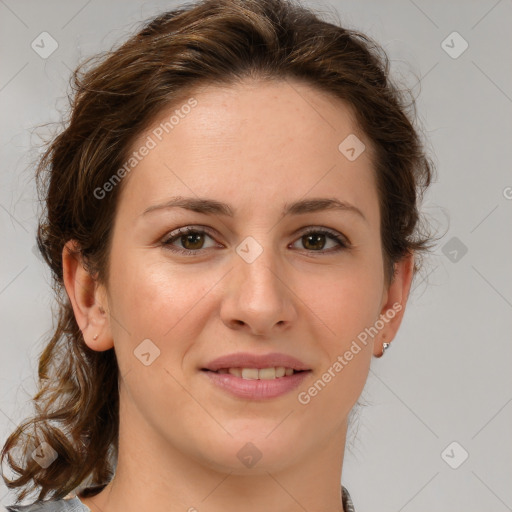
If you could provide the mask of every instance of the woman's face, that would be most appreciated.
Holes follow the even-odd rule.
[[[384,280],[378,196],[370,156],[370,141],[356,128],[347,105],[297,81],[247,82],[228,88],[207,87],[163,114],[132,146],[138,164],[125,175],[113,229],[108,290],[101,305],[109,311],[96,346],[88,330],[88,344],[93,348],[114,346],[120,371],[121,427],[139,442],[178,452],[209,467],[239,473],[281,469],[334,445],[343,451],[347,417],[365,385],[372,354],[381,354],[383,333],[389,342],[398,328],[403,311],[397,312],[396,302],[406,303],[410,274],[387,289]],[[258,381],[206,370],[219,357],[242,353],[260,356],[279,354],[299,360],[307,371],[273,380],[272,369],[255,374],[253,368],[292,367],[292,363],[278,359],[224,363],[220,366],[254,367],[243,376],[261,377]],[[326,207],[329,200],[353,206],[349,208]],[[162,206],[179,199],[182,206]],[[193,226],[193,233],[176,232]]]

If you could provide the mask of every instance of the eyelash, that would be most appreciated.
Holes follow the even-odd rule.
[[[161,243],[166,249],[172,252],[188,256],[192,256],[209,248],[203,249],[191,250],[183,249],[172,246],[172,242],[190,233],[201,234],[205,234],[212,238],[214,237],[207,230],[191,226],[187,226],[170,233],[168,237],[164,238]],[[325,254],[336,253],[343,250],[349,249],[351,246],[350,242],[344,237],[336,232],[323,228],[312,228],[302,233],[299,238],[312,234],[319,234],[326,235],[331,239],[335,241],[340,245],[336,250],[305,250],[311,253],[316,253]]]

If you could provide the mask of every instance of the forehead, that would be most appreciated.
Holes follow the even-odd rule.
[[[130,153],[139,150],[144,146],[152,146],[132,169],[123,183],[123,201],[134,213],[171,196],[208,196],[244,208],[265,208],[310,195],[338,196],[368,210],[375,210],[376,193],[370,152],[371,142],[358,130],[352,110],[345,102],[302,82],[283,80],[274,82],[248,81],[227,87],[205,86],[161,113],[133,144]],[[367,147],[356,160],[350,161],[340,150],[340,143],[354,135]]]

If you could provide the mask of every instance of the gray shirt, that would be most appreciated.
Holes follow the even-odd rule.
[[[30,505],[13,505],[5,507],[7,512],[91,512],[90,509],[81,502],[78,497],[67,499],[38,501]]]
[[[8,512],[91,512],[90,509],[83,504],[78,497],[73,497],[75,498],[67,499],[39,501],[31,505],[13,505],[5,507]],[[343,507],[345,512],[355,512],[355,510],[351,498],[347,489],[342,485],[342,499]]]

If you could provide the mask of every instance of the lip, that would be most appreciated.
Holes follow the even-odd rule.
[[[222,356],[211,361],[204,367],[200,369],[210,382],[233,396],[253,400],[262,400],[274,398],[285,394],[298,387],[301,383],[311,372],[311,368],[295,357],[282,353],[256,354],[243,352]],[[215,373],[218,369],[229,368],[261,368],[282,367],[291,368],[299,372],[292,375],[280,377],[273,379],[244,379],[228,373]]]
[[[298,371],[311,370],[307,365],[295,357],[281,353],[272,353],[261,355],[243,352],[222,356],[211,361],[204,366],[201,370],[209,370],[213,372],[223,368],[259,368],[257,369],[276,367],[280,366],[293,369]]]
[[[251,400],[262,400],[275,398],[291,391],[300,385],[303,380],[311,374],[311,370],[303,371],[291,375],[267,380],[253,379],[245,379],[229,374],[220,374],[213,371],[204,370],[200,372],[205,375],[212,383],[233,396]]]

